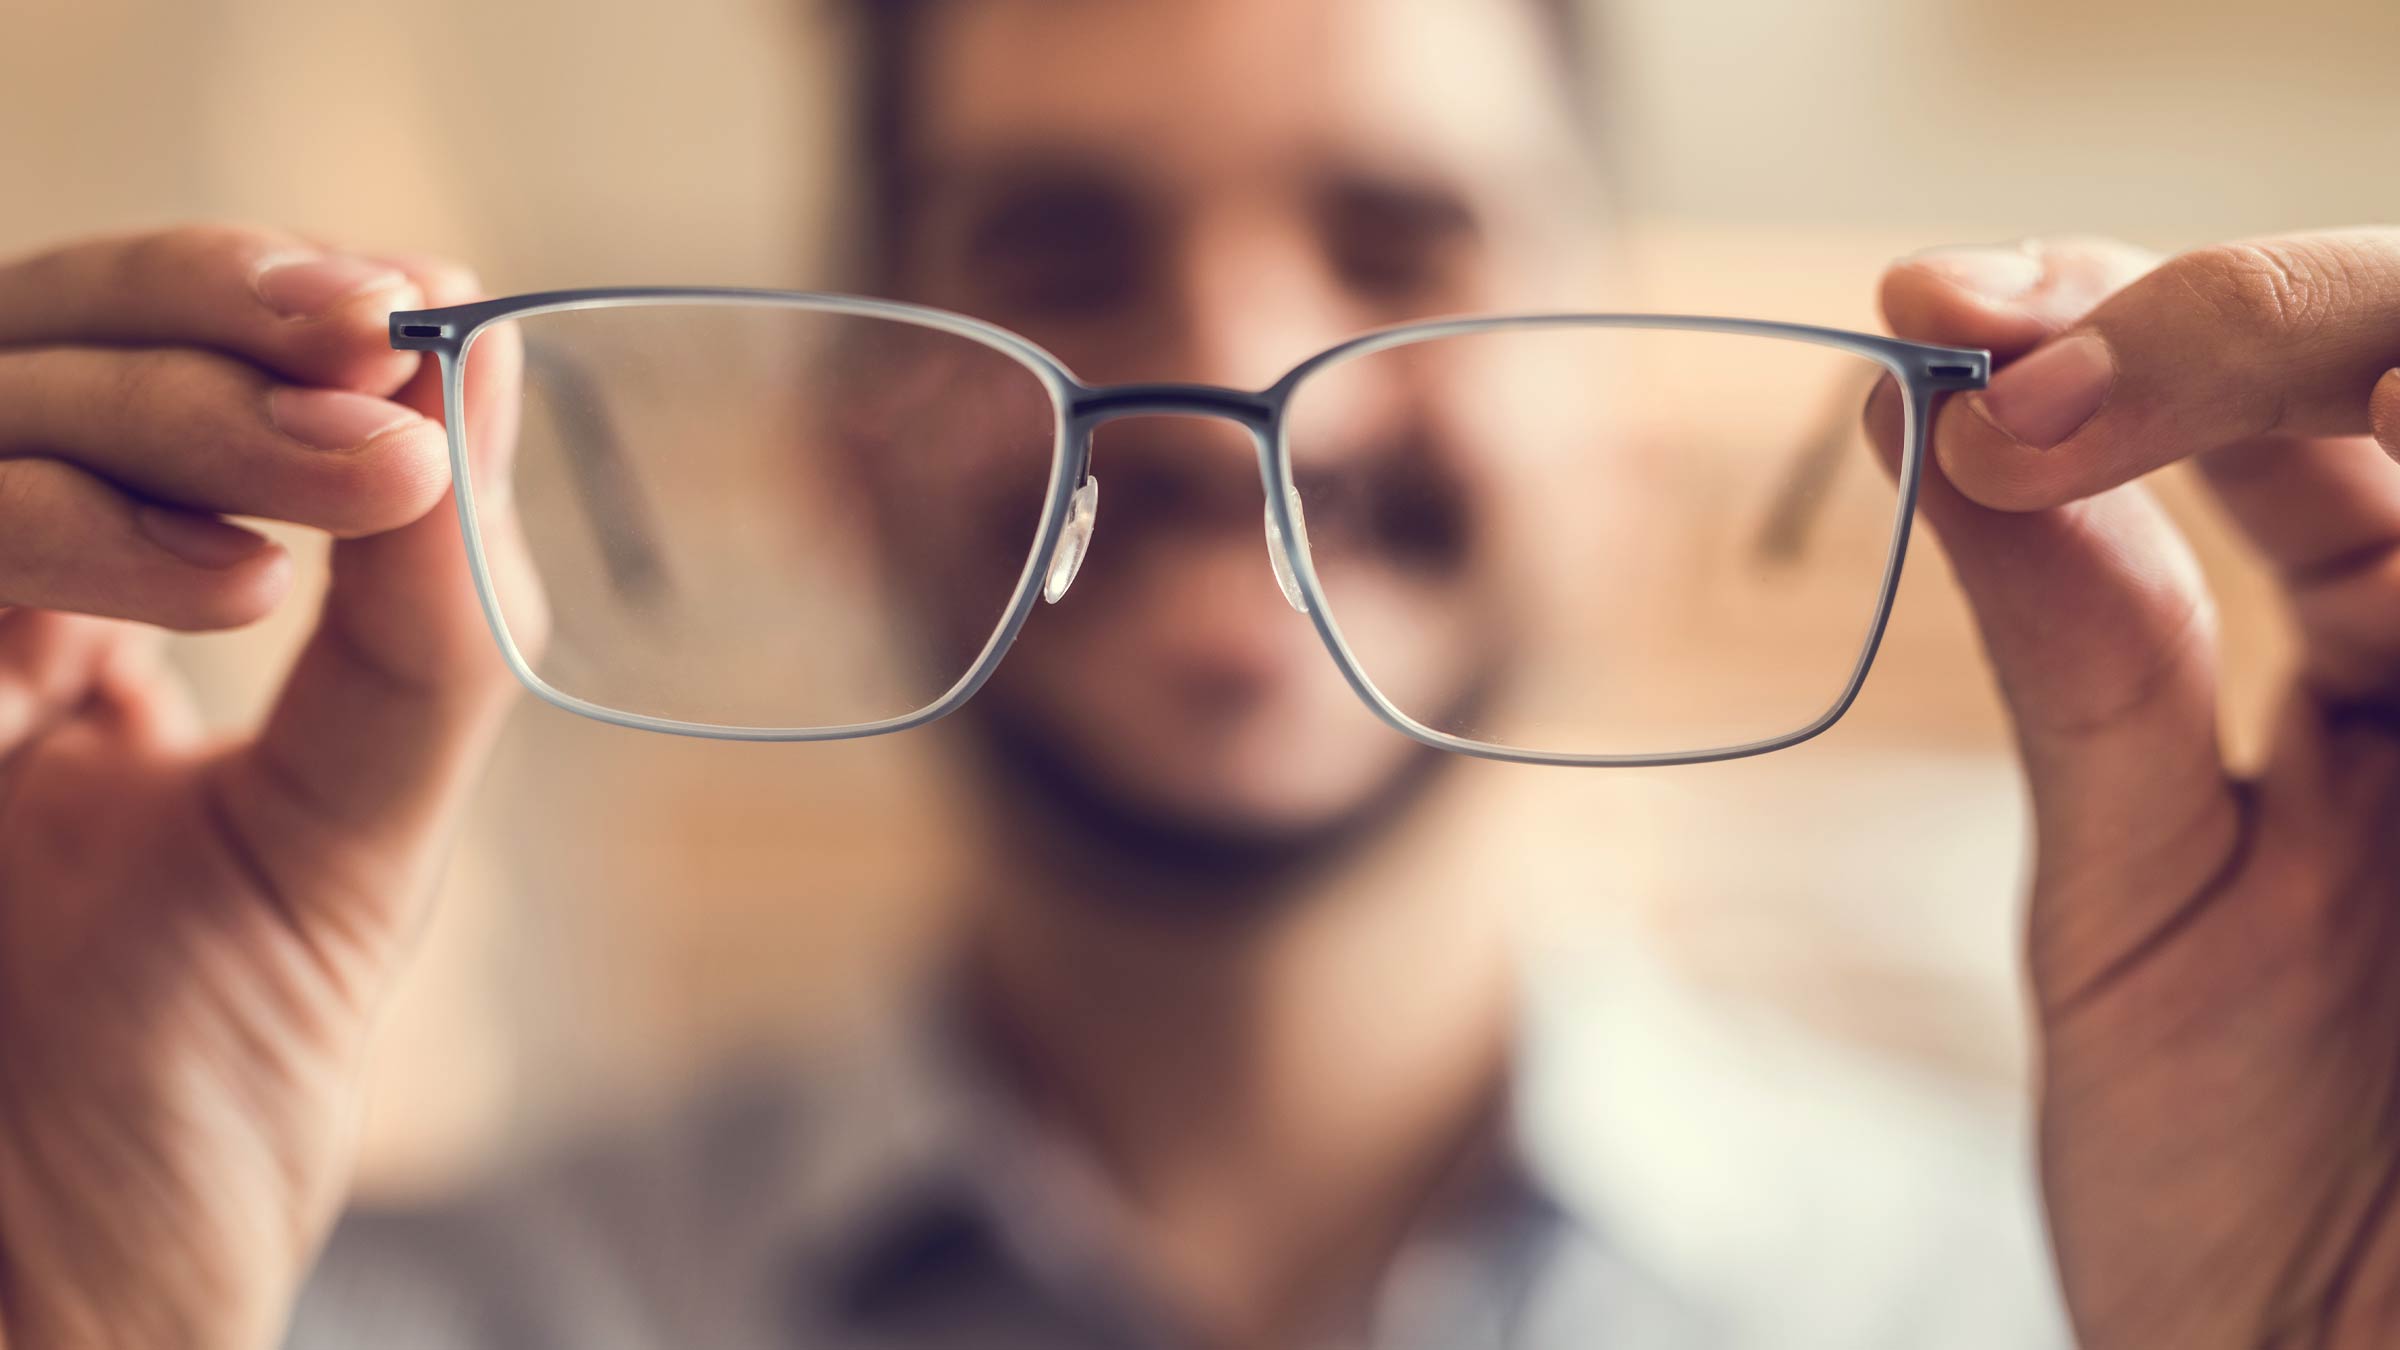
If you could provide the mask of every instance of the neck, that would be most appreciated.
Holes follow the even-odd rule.
[[[1483,895],[1449,882],[1425,859],[1443,854],[1440,828],[1396,828],[1387,837],[1407,844],[1370,849],[1329,873],[1263,881],[1274,893],[1156,903],[1176,878],[1135,876],[1121,865],[1098,877],[1073,860],[1090,856],[1016,823],[1000,833],[988,874],[1013,880],[978,911],[970,952],[980,1010],[1006,1064],[1041,1111],[1092,1153],[1125,1199],[1136,1242],[1164,1293],[1225,1344],[1273,1338],[1328,1310],[1296,1306],[1334,1288],[1358,1292],[1444,1181],[1489,1133],[1501,1096],[1514,999],[1502,915]]]

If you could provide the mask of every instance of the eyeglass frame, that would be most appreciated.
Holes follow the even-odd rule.
[[[1035,609],[1080,488],[1090,474],[1092,435],[1103,423],[1132,415],[1223,417],[1247,429],[1258,451],[1267,517],[1279,535],[1304,610],[1349,686],[1384,722],[1420,743],[1449,752],[1512,763],[1584,767],[1654,767],[1715,762],[1769,753],[1807,741],[1835,725],[1858,698],[1888,625],[1907,551],[1936,395],[1985,388],[1990,376],[1990,353],[1805,324],[1677,314],[1559,312],[1450,317],[1400,324],[1364,332],[1301,361],[1265,390],[1247,391],[1204,383],[1150,382],[1087,386],[1066,365],[1027,337],[992,323],[936,307],[835,293],[728,287],[616,287],[548,291],[390,314],[389,339],[393,349],[434,354],[439,364],[455,501],[477,597],[513,677],[540,699],[566,711],[628,729],[745,742],[818,742],[891,734],[931,724],[966,704],[990,677]],[[1476,741],[1430,728],[1402,711],[1374,685],[1340,633],[1295,515],[1286,410],[1310,375],[1351,358],[1442,338],[1537,328],[1598,328],[1715,333],[1811,343],[1868,359],[1892,375],[1903,397],[1904,444],[1898,461],[1895,522],[1865,643],[1840,694],[1823,714],[1794,732],[1732,745],[1680,752],[1597,754],[1532,750]],[[493,323],[546,313],[666,303],[728,304],[787,308],[909,324],[965,338],[1009,356],[1043,381],[1056,422],[1049,487],[1035,541],[1000,623],[966,672],[936,701],[899,717],[825,727],[728,726],[652,716],[609,707],[559,690],[539,676],[509,633],[475,513],[464,410],[465,358],[474,340]]]

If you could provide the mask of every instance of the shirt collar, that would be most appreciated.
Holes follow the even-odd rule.
[[[945,974],[917,982],[893,1015],[877,1020],[807,1081],[790,1172],[770,1193],[771,1226],[755,1249],[783,1256],[763,1278],[788,1281],[794,1260],[819,1283],[817,1294],[837,1306],[873,1300],[939,1265],[964,1259],[1002,1258],[1057,1294],[1105,1305],[1080,1311],[1129,1323],[1146,1323],[1133,1272],[1115,1266],[1113,1199],[1086,1158],[1036,1122],[978,1049],[955,981]],[[1520,1015],[1517,1064],[1493,1159],[1443,1225],[1523,1234],[1561,1225],[1590,1230],[1599,1217],[1582,1210],[1577,1188],[1561,1184],[1548,1143],[1559,1131],[1534,1129],[1527,1109],[1548,1099],[1532,1092],[1550,1059],[1553,1007],[1527,996]]]
[[[1890,1307],[1897,1270],[1922,1270],[1932,1288],[1962,1264],[1982,1269],[1994,1317],[2048,1306],[2012,1276],[2045,1271],[2016,1118],[1809,1034],[1769,1008],[1691,985],[1641,931],[1610,923],[1571,945],[1547,940],[1522,947],[1516,1068],[1489,1203],[1511,1223],[1548,1224],[1623,1273],[1625,1285],[1676,1309],[1700,1310],[1777,1344],[1873,1344],[1864,1315]],[[966,1251],[991,1255],[1127,1325],[1145,1326],[1135,1278],[1114,1268],[1108,1193],[1084,1161],[1037,1126],[976,1052],[951,982],[936,978],[805,1085],[781,1181],[762,1181],[756,1249],[775,1263],[759,1277],[787,1284],[797,1261],[832,1303]]]

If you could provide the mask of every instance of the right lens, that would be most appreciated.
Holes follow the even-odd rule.
[[[541,680],[559,693],[621,713],[719,727],[796,731],[852,727],[911,715],[939,702],[973,667],[1004,622],[1038,536],[1058,444],[1058,414],[1046,380],[1013,353],[947,327],[801,302],[660,299],[592,302],[498,319],[471,337],[463,381],[472,456],[505,462],[511,491],[478,502],[476,523],[496,576],[509,578],[507,500],[518,514],[533,585],[500,587],[503,622]],[[508,405],[521,402],[521,429],[507,446]]]
[[[1895,482],[1868,460],[1858,410],[1882,367],[1874,358],[1821,342],[1709,328],[1545,321],[1425,331],[1349,353],[1310,373],[1292,394],[1285,433],[1291,477],[1325,608],[1360,671],[1394,710],[1427,730],[1496,749],[1561,756],[1699,756],[1788,737],[1821,723],[1853,683],[1877,616],[1900,511]]]

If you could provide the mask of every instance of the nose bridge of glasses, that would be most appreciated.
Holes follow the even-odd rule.
[[[1116,385],[1078,390],[1069,405],[1078,431],[1085,438],[1102,423],[1130,417],[1179,416],[1223,418],[1243,426],[1260,450],[1260,469],[1270,495],[1275,492],[1266,452],[1279,408],[1273,395],[1205,384],[1158,383]],[[1264,531],[1272,571],[1281,593],[1295,611],[1308,613],[1293,554],[1306,548],[1306,530],[1297,493],[1282,493],[1293,527],[1291,540],[1279,526],[1271,495],[1264,512]],[[1093,501],[1088,498],[1097,486],[1088,473],[1071,508],[1068,543],[1078,564],[1092,527]],[[1068,564],[1062,581],[1055,573],[1048,597],[1055,603],[1071,580],[1075,564]]]
[[[1087,429],[1119,418],[1137,416],[1183,416],[1216,417],[1233,421],[1263,435],[1274,418],[1274,406],[1268,395],[1213,385],[1177,383],[1147,383],[1114,385],[1078,390],[1071,399],[1070,411]]]

